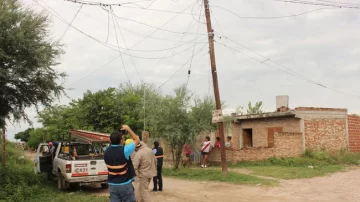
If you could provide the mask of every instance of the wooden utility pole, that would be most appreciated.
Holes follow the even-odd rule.
[[[215,56],[214,39],[214,35],[211,22],[210,11],[209,6],[209,2],[208,0],[204,0],[205,13],[207,25],[208,38],[209,42],[210,55],[211,65],[211,70],[212,74],[214,91],[216,104],[216,108],[217,110],[221,110],[221,106],[220,95],[219,91],[217,74]],[[218,127],[220,139],[220,149],[221,153],[222,171],[225,176],[226,175],[228,170],[226,157],[225,144],[224,130],[224,126],[222,121],[221,121],[219,122],[218,123]]]
[[[0,120],[2,123],[1,122],[2,128],[2,166],[5,167],[6,165],[6,145],[5,130],[5,120]]]

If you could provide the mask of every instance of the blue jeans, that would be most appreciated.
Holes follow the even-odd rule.
[[[110,185],[109,189],[110,195],[110,202],[136,202],[134,191],[134,187],[133,187],[132,183],[128,183],[130,184],[122,185]]]

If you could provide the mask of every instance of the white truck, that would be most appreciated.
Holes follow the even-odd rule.
[[[103,159],[103,155],[99,150],[94,148],[92,144],[79,142],[60,142],[56,147],[55,151],[51,154],[49,146],[47,143],[43,143],[39,144],[34,161],[34,168],[36,173],[46,173],[51,174],[57,177],[58,189],[63,190],[69,188],[76,189],[82,185],[101,184],[102,189],[107,189],[108,187],[107,179],[108,175],[108,171],[105,163]]]

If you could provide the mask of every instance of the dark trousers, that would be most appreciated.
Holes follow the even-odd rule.
[[[158,191],[156,190],[162,191],[163,187],[162,176],[162,165],[161,167],[157,167],[157,176],[153,177],[153,184],[154,186],[153,191]],[[158,188],[157,184],[158,186],[159,184],[159,190]]]
[[[109,189],[110,197],[110,202],[136,202],[134,191],[134,187],[133,187],[132,183],[128,183],[130,184],[120,185],[110,185]]]

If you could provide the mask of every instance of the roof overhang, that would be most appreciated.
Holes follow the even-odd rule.
[[[258,114],[242,115],[236,116],[235,119],[237,121],[251,120],[262,119],[276,118],[289,117],[294,117],[295,119],[295,111],[291,110],[292,111],[280,112],[274,112]]]

